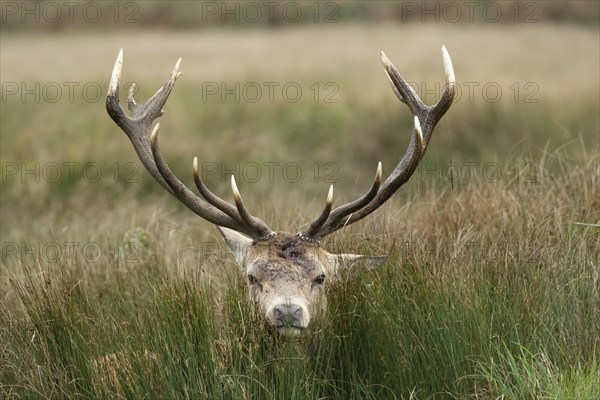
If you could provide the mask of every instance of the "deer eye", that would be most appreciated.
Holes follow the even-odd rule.
[[[258,284],[258,281],[253,275],[249,274],[247,276],[248,281],[250,285],[254,285]]]
[[[249,285],[261,291],[264,289],[258,279],[254,276],[250,274],[248,274],[247,277]]]
[[[325,274],[320,274],[314,281],[315,284],[322,285],[324,283],[325,279]]]

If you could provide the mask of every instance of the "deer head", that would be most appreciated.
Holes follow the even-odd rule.
[[[260,219],[251,215],[245,207],[233,175],[231,179],[234,204],[223,200],[211,192],[200,177],[197,159],[193,160],[193,178],[200,197],[187,188],[172,172],[163,159],[158,144],[159,123],[151,129],[154,120],[164,114],[162,110],[178,77],[181,58],[165,83],[145,104],[137,104],[133,95],[135,88],[131,86],[128,98],[129,116],[125,113],[119,101],[119,85],[124,51],[119,52],[113,71],[107,94],[106,107],[109,115],[128,136],[142,164],[162,187],[200,217],[217,226],[227,245],[233,253],[242,273],[246,277],[251,295],[268,323],[284,334],[298,334],[307,329],[314,316],[325,311],[326,305],[325,286],[336,280],[342,270],[362,261],[369,267],[377,267],[385,262],[386,257],[372,257],[353,254],[331,254],[320,247],[322,238],[346,226],[361,220],[383,205],[414,173],[426,150],[435,126],[452,104],[455,93],[455,79],[451,61],[446,49],[442,46],[442,52],[447,84],[440,99],[433,107],[426,106],[399,74],[382,51],[381,56],[387,76],[398,99],[407,105],[414,117],[414,127],[408,148],[397,166],[383,182],[381,162],[377,167],[375,177],[370,189],[360,198],[333,209],[333,187],[330,187],[322,213],[302,230],[296,233],[272,230]]]

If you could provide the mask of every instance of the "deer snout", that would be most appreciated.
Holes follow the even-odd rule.
[[[298,305],[292,304],[280,304],[275,306],[272,312],[276,326],[282,326],[289,325],[298,327],[302,327],[301,321],[302,321],[304,315],[304,311],[302,307]]]
[[[271,327],[276,329],[281,334],[288,336],[295,336],[300,335],[307,331],[311,321],[312,311],[310,307],[310,302],[302,296],[284,295],[276,295],[264,300],[262,311],[266,321]],[[292,291],[292,289],[287,289],[288,292]]]
[[[296,336],[302,334],[308,326],[309,322],[309,315],[307,310],[303,306],[296,304],[278,304],[271,309],[270,316],[271,324],[282,334],[292,336]]]

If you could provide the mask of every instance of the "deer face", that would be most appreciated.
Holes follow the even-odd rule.
[[[218,228],[226,243],[235,256],[237,262],[248,283],[251,300],[255,302],[266,321],[280,333],[288,335],[297,335],[303,333],[317,316],[323,317],[327,310],[326,287],[338,279],[342,268],[363,261],[370,267],[376,267],[384,263],[387,257],[373,257],[349,254],[331,254],[319,247],[318,243],[304,240],[297,235],[284,232],[279,232],[266,240],[257,242],[227,228]]]

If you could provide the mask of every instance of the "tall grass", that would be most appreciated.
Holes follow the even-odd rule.
[[[110,261],[93,267],[106,270],[104,280],[81,271],[91,267],[77,260],[69,267],[44,261],[24,262],[8,258],[9,294],[2,306],[2,378],[4,394],[11,396],[95,398],[99,397],[240,398],[477,398],[594,398],[598,396],[599,368],[600,294],[598,288],[600,243],[597,226],[574,223],[598,219],[598,199],[598,178],[594,159],[561,175],[552,176],[534,188],[518,183],[501,183],[492,188],[477,183],[463,191],[431,192],[391,218],[412,217],[413,231],[398,229],[388,236],[396,238],[389,263],[377,273],[359,273],[355,278],[330,288],[329,317],[308,337],[297,340],[279,337],[268,330],[247,302],[244,284],[234,273],[224,281],[225,292],[218,295],[202,278],[169,276],[160,244],[140,231],[122,243],[137,246],[138,264],[128,271],[115,269]],[[388,237],[377,236],[367,246],[357,237],[330,244],[368,251],[378,247],[389,247]],[[490,210],[489,202],[495,202],[493,219],[484,221],[479,214]]]

